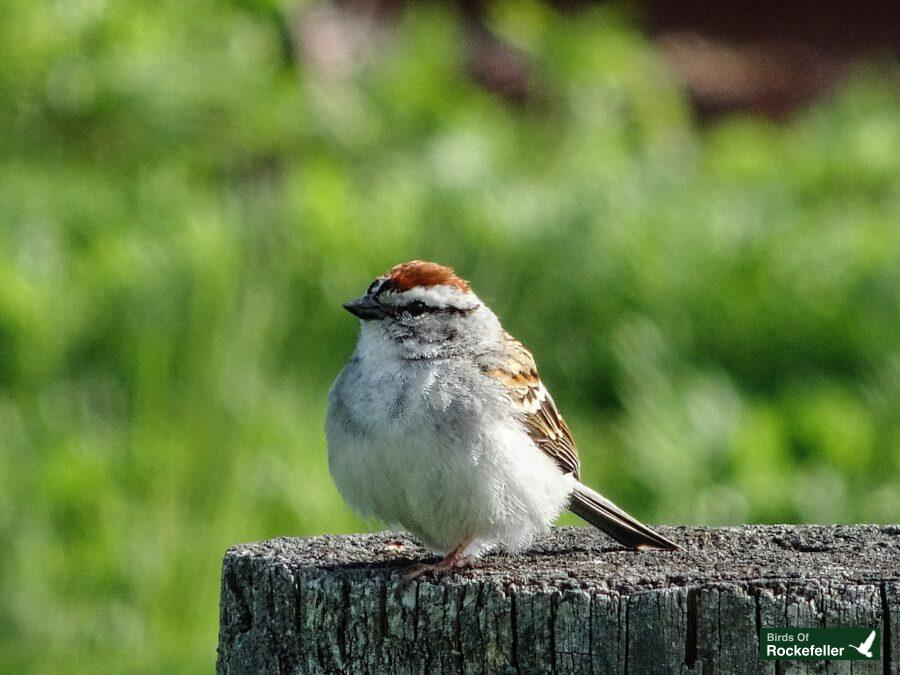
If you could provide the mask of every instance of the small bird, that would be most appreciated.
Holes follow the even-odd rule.
[[[405,574],[408,579],[449,570],[494,548],[513,553],[526,549],[567,508],[623,544],[634,549],[680,550],[680,546],[645,526],[579,480],[580,463],[572,434],[539,376],[530,351],[503,329],[497,317],[452,269],[435,263],[415,260],[395,266],[372,282],[364,295],[342,305],[360,320],[360,335],[352,358],[339,374],[329,394],[326,428],[330,472],[343,498],[359,514],[403,527],[443,558],[436,564],[418,564]]]

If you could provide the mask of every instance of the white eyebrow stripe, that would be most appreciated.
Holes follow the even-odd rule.
[[[382,277],[377,279],[371,284],[369,289],[367,292],[368,295],[376,296],[381,290],[384,286],[390,279]]]
[[[479,299],[472,293],[465,293],[452,286],[446,285],[433,285],[431,286],[418,286],[402,292],[387,289],[381,296],[382,300],[396,305],[400,305],[417,300],[433,308],[451,308],[467,310],[476,308],[480,303]]]

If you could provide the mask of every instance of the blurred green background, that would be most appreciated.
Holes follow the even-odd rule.
[[[543,87],[539,103],[515,106],[460,74],[461,28],[450,10],[433,5],[402,11],[378,54],[334,75],[303,66],[284,31],[291,7],[267,0],[217,2],[6,1],[0,10],[4,48],[0,61],[0,623],[0,671],[209,671],[215,656],[220,559],[230,544],[275,536],[349,532],[370,528],[345,508],[328,475],[322,426],[327,388],[354,346],[358,325],[339,306],[395,262],[424,257],[454,266],[533,352],[580,445],[586,481],[649,522],[716,524],[763,522],[896,522],[900,517],[900,107],[896,91],[873,69],[861,67],[833,94],[779,123],[740,113],[698,124],[690,102],[651,43],[616,7],[589,8],[574,18],[534,2],[500,4],[491,21],[534,63]]]

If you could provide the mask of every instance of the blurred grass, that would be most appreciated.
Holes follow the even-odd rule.
[[[610,8],[564,18],[536,3],[504,4],[496,11],[496,28],[537,63],[547,99],[533,109],[513,109],[460,77],[460,36],[452,17],[438,8],[415,9],[403,17],[380,56],[357,72],[332,80],[297,70],[285,45],[278,5],[263,0],[225,3],[10,2],[0,10],[6,48],[0,62],[0,537],[0,667],[5,671],[193,671],[209,669],[215,653],[219,559],[228,544],[273,536],[353,531],[365,527],[345,509],[327,474],[322,426],[326,389],[353,347],[357,326],[339,307],[389,265],[418,256],[454,265],[534,353],[580,444],[587,480],[643,518],[676,523],[805,522],[896,522],[900,513],[900,222],[900,105],[875,72],[860,72],[836,96],[782,125],[736,116],[698,130],[686,100],[649,44]]]

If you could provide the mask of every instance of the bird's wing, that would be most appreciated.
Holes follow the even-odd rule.
[[[876,634],[874,630],[873,630],[865,641],[859,648],[863,651],[869,651],[874,641]]]
[[[517,340],[504,332],[504,348],[501,353],[480,358],[479,365],[485,374],[503,385],[520,417],[525,430],[536,445],[555,461],[563,472],[579,477],[579,459],[572,435],[549,393],[540,380],[534,360],[530,352]]]
[[[570,430],[557,409],[551,396],[541,382],[532,356],[524,346],[508,334],[504,334],[504,348],[497,353],[484,355],[477,361],[483,372],[503,386],[520,417],[524,428],[534,443],[550,457],[564,473],[579,477],[579,462],[576,448]],[[638,549],[678,550],[679,546],[645,526],[604,497],[579,482],[572,493],[569,508],[575,513],[625,545]]]

